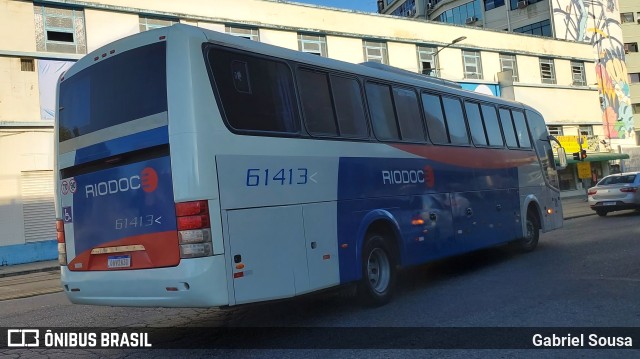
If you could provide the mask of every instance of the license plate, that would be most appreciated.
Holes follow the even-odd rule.
[[[121,255],[117,256],[109,256],[108,259],[108,268],[127,268],[131,266],[131,259],[130,255]]]
[[[603,206],[611,206],[616,205],[616,202],[603,202]]]

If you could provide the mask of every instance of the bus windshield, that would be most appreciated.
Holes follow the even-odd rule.
[[[97,63],[62,81],[60,85],[59,112],[59,141],[61,142],[99,130],[162,112],[167,111],[166,76],[166,42],[159,42],[130,50]]]

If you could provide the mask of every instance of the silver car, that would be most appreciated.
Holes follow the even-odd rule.
[[[593,187],[588,190],[588,199],[590,207],[600,216],[606,216],[608,212],[629,209],[633,209],[640,210],[640,172],[628,172],[606,176]]]

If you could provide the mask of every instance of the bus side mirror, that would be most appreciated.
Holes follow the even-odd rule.
[[[556,167],[557,170],[561,170],[566,168],[567,166],[567,161],[565,149],[562,147],[558,147],[557,150],[558,160],[558,164]]]

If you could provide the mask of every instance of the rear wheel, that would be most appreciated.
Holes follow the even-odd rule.
[[[539,237],[539,221],[537,216],[533,212],[529,211],[527,214],[525,226],[526,231],[524,237],[520,239],[517,243],[519,249],[524,252],[528,252],[533,251],[536,247],[538,243]]]
[[[598,209],[597,211],[596,209],[596,213],[597,215],[602,217],[606,216],[608,212],[605,210]]]
[[[379,306],[387,303],[392,299],[396,281],[396,262],[390,242],[384,235],[373,233],[368,235],[363,247],[362,256],[362,279],[358,287],[358,294],[363,303],[368,305]]]

